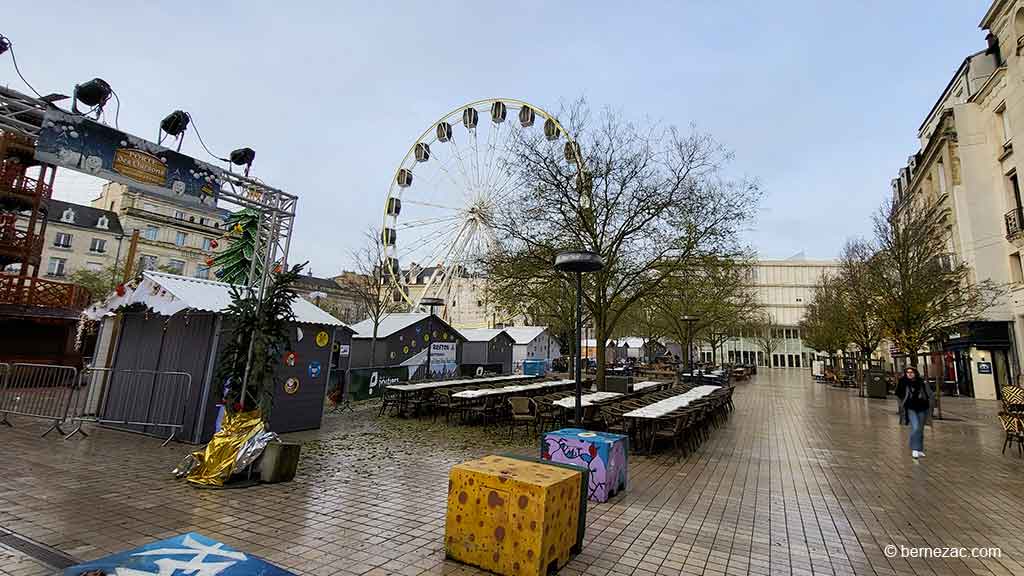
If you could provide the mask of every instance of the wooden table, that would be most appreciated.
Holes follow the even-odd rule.
[[[692,402],[705,397],[722,387],[715,385],[702,385],[675,396],[644,406],[623,414],[623,418],[630,419],[634,422],[640,440],[639,445],[644,446],[643,436],[653,434],[653,428],[659,419],[669,415],[673,412],[687,406]]]

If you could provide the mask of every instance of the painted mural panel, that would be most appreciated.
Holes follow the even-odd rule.
[[[541,457],[546,460],[582,466],[590,470],[588,492],[589,500],[604,502],[626,488],[628,480],[628,437],[623,435],[591,431],[575,428],[566,428],[545,434],[541,441]]]

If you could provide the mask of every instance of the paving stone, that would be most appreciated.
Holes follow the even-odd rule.
[[[906,428],[898,426],[895,402],[860,398],[853,392],[813,383],[807,371],[766,369],[751,381],[737,383],[734,412],[695,453],[681,459],[671,454],[630,457],[630,489],[605,504],[590,503],[584,551],[562,573],[605,576],[609,574],[814,575],[1024,574],[1024,459],[1001,451],[1003,438],[994,401],[944,397],[945,420],[926,430],[927,457],[918,462],[910,459]],[[363,405],[353,414],[327,415],[323,430],[289,435],[304,444],[299,474],[293,483],[220,490],[195,490],[168,473],[190,448],[180,445],[160,449],[158,440],[97,428],[89,438],[39,437],[41,424],[13,417],[14,429],[0,429],[5,465],[0,471],[0,526],[87,560],[186,531],[198,531],[303,574],[480,574],[475,570],[444,559],[443,541],[448,471],[453,464],[494,452],[534,453],[537,444],[523,435],[509,442],[506,428],[450,425],[425,419],[377,418],[374,405]],[[888,559],[883,550],[887,544],[936,547],[999,547],[1003,556],[989,559]],[[53,571],[15,551],[0,548],[0,576],[36,576]]]

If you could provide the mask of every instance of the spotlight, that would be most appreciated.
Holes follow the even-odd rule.
[[[255,156],[255,152],[249,147],[233,150],[229,157],[231,162],[236,165],[242,166],[246,166],[245,172],[245,176],[248,176],[250,168]]]
[[[4,53],[9,49],[10,45],[10,41],[4,36],[0,35],[0,56]]]
[[[167,134],[173,136],[178,136],[183,133],[189,124],[190,120],[188,114],[181,110],[176,110],[164,118],[161,122],[159,127]]]
[[[100,109],[104,106],[111,96],[113,90],[107,82],[99,78],[95,78],[87,82],[75,86],[72,110],[76,113],[82,113],[76,109],[79,101],[89,107],[96,107]]]
[[[161,131],[171,136],[178,137],[184,133],[190,122],[190,116],[185,112],[181,110],[176,110],[164,118],[160,124]],[[178,138],[178,145],[177,150],[180,151],[183,138]],[[162,144],[164,136],[160,134],[158,140],[158,144]]]

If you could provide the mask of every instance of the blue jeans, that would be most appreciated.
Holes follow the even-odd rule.
[[[923,451],[924,431],[924,425],[927,413],[926,411],[912,410],[907,410],[907,414],[911,429],[909,442],[911,450]]]

